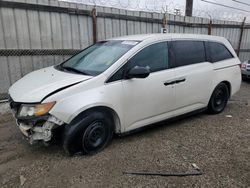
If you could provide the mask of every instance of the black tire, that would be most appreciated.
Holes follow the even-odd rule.
[[[229,97],[229,90],[228,86],[224,83],[220,83],[214,90],[210,99],[208,106],[208,112],[211,114],[217,114],[222,112],[225,108],[227,104]]]
[[[81,118],[79,117],[70,124],[65,126],[64,136],[63,147],[65,151],[68,155],[72,155],[80,152],[84,154],[94,154],[104,149],[112,139],[114,130],[114,124],[111,117],[108,114],[100,112],[93,112],[86,114]]]
[[[242,81],[248,82],[250,79],[246,76],[242,76]]]

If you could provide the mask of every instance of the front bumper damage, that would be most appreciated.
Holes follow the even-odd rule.
[[[38,141],[40,141],[49,142],[52,138],[53,134],[53,130],[54,130],[65,123],[64,122],[51,115],[50,114],[47,118],[43,118],[43,120],[42,121],[26,120],[25,121],[21,120],[17,120],[17,125],[22,133],[29,140],[30,144],[32,144]]]
[[[20,108],[21,104],[12,100],[12,99],[9,95],[9,99],[10,107],[12,110],[13,115],[16,120],[17,125],[23,134],[29,141],[32,144],[38,141],[48,142],[51,140],[56,129],[63,126],[64,124],[65,123],[54,116],[48,113],[48,114],[38,117],[20,118],[18,118],[17,114]]]

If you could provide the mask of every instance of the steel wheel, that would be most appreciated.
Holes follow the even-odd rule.
[[[229,91],[227,85],[223,83],[220,83],[215,89],[210,100],[208,107],[208,111],[213,114],[216,114],[222,112],[226,106],[229,98]]]
[[[91,152],[92,151],[99,150],[105,144],[108,137],[107,131],[103,122],[98,121],[93,123],[89,126],[88,126],[84,134],[82,139],[82,143],[84,150]]]
[[[81,152],[84,154],[94,154],[104,149],[110,142],[112,138],[114,130],[114,124],[110,115],[111,114],[100,112],[91,112],[91,113],[81,116],[73,121],[65,128],[64,135],[64,140],[63,147],[67,154],[72,155],[76,153]]]

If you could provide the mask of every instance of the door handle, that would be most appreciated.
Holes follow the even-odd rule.
[[[183,79],[177,80],[174,82],[177,84],[183,82],[187,81],[186,80],[184,77]]]
[[[187,81],[186,80],[185,78],[181,79],[168,82],[165,82],[164,84],[165,86],[177,84],[183,82]]]
[[[169,82],[165,82],[164,85],[166,86],[170,85],[174,85],[176,82],[177,81],[173,81]]]

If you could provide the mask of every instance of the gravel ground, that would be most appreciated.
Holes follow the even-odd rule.
[[[81,156],[67,157],[64,153],[61,147],[56,145],[48,147],[40,146],[30,146],[22,137],[20,131],[16,128],[14,120],[4,104],[0,105],[0,187],[103,187],[250,187],[250,100],[250,83],[243,82],[240,92],[232,98],[224,112],[218,115],[208,115],[203,113],[171,123],[165,123],[132,135],[114,139],[110,146],[102,152],[92,156]],[[178,177],[164,177],[142,176],[123,175],[122,171],[179,172],[192,171],[191,163],[198,165],[204,174],[200,176]]]

